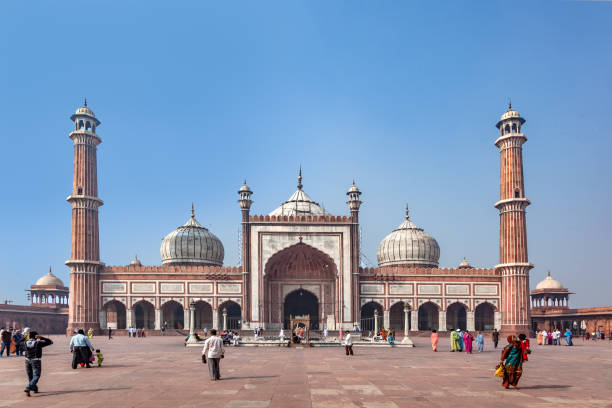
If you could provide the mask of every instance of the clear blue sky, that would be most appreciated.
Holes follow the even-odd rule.
[[[68,135],[72,128],[69,117],[86,98],[102,124],[98,130],[103,141],[98,150],[100,197],[106,202],[100,211],[102,260],[109,265],[127,264],[136,253],[145,264],[160,264],[160,239],[186,221],[193,200],[199,220],[225,243],[225,265],[237,265],[240,216],[236,192],[245,176],[254,193],[253,214],[267,214],[294,192],[298,165],[304,166],[304,191],[334,214],[348,214],[345,193],[354,178],[362,191],[362,251],[375,265],[377,244],[402,221],[405,203],[409,202],[413,221],[439,240],[442,266],[457,266],[465,255],[474,266],[491,267],[498,262],[498,212],[493,206],[499,195],[499,153],[493,142],[498,134],[494,126],[511,96],[513,105],[527,120],[524,130],[529,139],[524,150],[527,196],[533,203],[528,209],[528,238],[533,287],[548,271],[576,294],[570,300],[573,307],[612,305],[610,256],[611,200],[612,3],[588,1],[484,1],[480,2],[328,1],[231,2],[232,8],[221,2],[83,2],[59,2],[3,2],[0,16],[0,179],[2,195],[0,202],[0,298],[25,303],[25,289],[52,266],[56,274],[68,283],[70,205],[64,200],[71,192],[73,147]]]

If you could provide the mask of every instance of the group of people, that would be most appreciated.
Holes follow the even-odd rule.
[[[378,332],[374,333],[371,331],[368,332],[368,336],[371,340],[372,341],[385,341],[389,343],[390,345],[394,345],[395,339],[395,330],[393,329],[389,329],[381,328]]]
[[[536,340],[538,345],[561,345],[561,339],[562,335],[560,330],[557,328],[547,332],[546,330],[536,331]],[[565,340],[567,346],[573,346],[572,340],[573,332],[569,329],[567,329],[564,334]]]
[[[145,328],[137,328],[133,326],[132,326],[127,329],[129,338],[142,338],[146,337],[146,333]]]
[[[473,345],[473,341],[476,340],[478,352],[484,351],[484,336],[482,332],[477,332],[479,333],[475,336],[467,330],[463,331],[459,328],[451,332],[450,337],[450,351],[453,352],[457,351],[461,352],[464,351],[469,354],[472,354]],[[437,347],[439,340],[439,335],[434,328],[430,337],[432,349],[432,351],[437,352]],[[499,333],[495,328],[491,335],[494,347],[496,349],[498,345],[499,337]]]
[[[75,332],[70,341],[69,346],[70,351],[73,355],[72,362],[72,368],[75,369],[80,365],[82,367],[91,368],[91,364],[97,359],[97,364],[100,368],[104,359],[103,355],[100,350],[93,347],[90,340],[90,336],[86,336],[83,329],[80,329]]]
[[[586,330],[584,334],[584,339],[587,340],[605,340],[606,336],[604,331],[602,330],[598,330],[590,333]],[[610,333],[607,340],[612,341],[612,332],[610,332]]]
[[[23,351],[18,345],[21,340],[25,338],[29,339],[29,328],[26,327],[23,331],[10,327],[0,329],[0,357],[4,357],[5,353],[8,358],[12,354],[16,356],[23,356]]]

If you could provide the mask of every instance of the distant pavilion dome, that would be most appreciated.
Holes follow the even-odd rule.
[[[549,289],[555,290],[560,289],[564,289],[563,285],[557,280],[553,279],[549,270],[548,273],[547,277],[536,285],[536,290]]]
[[[37,280],[35,285],[38,286],[59,286],[64,287],[62,280],[55,276],[52,272],[50,267],[48,273]]]
[[[430,267],[437,267],[440,254],[440,249],[436,240],[422,229],[417,227],[410,219],[408,212],[408,207],[406,207],[406,214],[404,222],[397,227],[394,231],[381,241],[378,247],[377,256],[379,266],[395,266],[406,265]]]
[[[212,233],[200,224],[195,218],[193,207],[190,219],[185,224],[169,234],[162,241],[160,251],[163,264],[192,264],[222,266],[224,257],[224,248],[222,242]]]
[[[466,259],[465,256],[463,260],[459,265],[458,268],[461,269],[465,269],[472,268],[472,267]]]
[[[312,200],[302,189],[302,180],[301,167],[300,167],[297,186],[298,190],[285,202],[280,205],[281,206],[268,214],[271,216],[300,216],[304,215],[317,216],[330,216],[331,214],[325,210],[317,203]]]

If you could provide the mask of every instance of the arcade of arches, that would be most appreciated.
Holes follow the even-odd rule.
[[[266,264],[264,280],[264,298],[263,313],[272,328],[282,327],[288,328],[290,315],[310,315],[311,328],[316,329],[322,328],[331,314],[336,321],[338,308],[337,301],[337,269],[335,264],[329,256],[319,250],[301,242],[276,253]]]
[[[415,312],[405,302],[396,302],[386,312],[381,305],[373,300],[364,304],[361,309],[361,329],[367,331],[382,327],[394,329],[399,332],[404,331],[406,319],[408,323],[408,331],[416,331],[444,330],[448,331],[456,329],[476,331],[492,331],[495,325],[495,307],[487,302],[479,304],[474,311],[470,312],[464,304],[457,302],[448,305],[445,311],[440,311],[440,307],[432,302],[425,302]],[[407,320],[406,313],[410,313]],[[378,318],[377,324],[373,321]]]

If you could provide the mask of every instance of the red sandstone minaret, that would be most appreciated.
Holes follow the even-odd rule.
[[[250,208],[253,202],[251,199],[253,193],[247,185],[245,180],[243,186],[242,185],[238,192],[240,198],[238,202],[241,208],[242,218],[242,236],[241,240],[242,246],[241,250],[242,256],[243,292],[243,297],[242,320],[250,322],[252,318],[250,314],[250,299],[249,294],[251,290],[250,277],[250,223],[249,218]]]
[[[97,176],[97,161],[96,157],[97,145],[101,143],[101,139],[96,135],[96,127],[101,123],[96,118],[93,112],[88,108],[86,99],[84,106],[78,109],[71,119],[75,125],[75,130],[69,133],[74,145],[73,192],[66,200],[72,205],[71,257],[66,263],[71,270],[68,331],[80,328],[87,329],[92,328],[97,331],[99,327],[98,305],[99,301],[98,290],[98,277],[99,269],[104,265],[100,262],[99,249],[98,207],[104,204],[98,197]]]
[[[351,215],[351,261],[352,289],[353,287],[352,299],[353,311],[352,309],[353,323],[356,326],[360,326],[360,315],[361,313],[359,299],[359,266],[360,262],[359,233],[359,210],[362,203],[359,196],[362,194],[354,182],[347,192],[348,201],[346,202],[350,209]]]
[[[508,109],[502,116],[496,126],[500,131],[500,136],[494,143],[500,150],[500,200],[494,205],[500,212],[500,260],[495,270],[501,272],[502,282],[501,310],[502,314],[501,331],[508,334],[517,333],[523,333],[528,334],[530,330],[529,283],[529,270],[534,266],[528,262],[526,227],[526,207],[531,203],[525,196],[523,172],[522,145],[528,140],[520,130],[525,121],[518,112],[512,109],[510,104]]]

